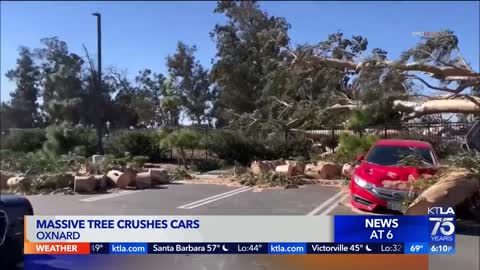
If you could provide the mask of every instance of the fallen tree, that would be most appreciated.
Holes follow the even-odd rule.
[[[365,110],[371,108],[379,100],[370,100],[370,102],[356,98],[352,93],[357,93],[386,83],[388,79],[396,76],[400,79],[402,87],[398,89],[398,97],[404,96],[404,98],[393,101],[394,109],[405,114],[404,119],[408,120],[431,114],[451,113],[474,114],[480,114],[480,73],[472,69],[460,53],[456,36],[450,31],[442,31],[433,37],[422,42],[413,48],[405,51],[397,61],[387,60],[386,52],[379,49],[373,49],[372,56],[361,59],[354,53],[347,51],[348,47],[337,48],[331,45],[347,41],[353,49],[356,39],[350,40],[343,39],[341,35],[333,37],[327,47],[313,47],[305,52],[289,50],[294,57],[290,68],[304,70],[308,69],[319,70],[333,68],[343,72],[345,76],[349,76],[354,79],[345,79],[346,84],[351,81],[351,88],[346,87],[337,90],[337,103],[326,107],[320,112],[347,112],[355,110]],[[412,87],[422,87],[448,94],[445,96],[416,94]],[[330,52],[336,50],[344,50],[342,58]],[[419,95],[422,99],[418,99]]]
[[[417,118],[424,115],[444,113],[454,113],[473,114],[480,113],[480,97],[472,97],[474,96],[468,98],[464,97],[463,98],[445,99],[432,99],[421,102],[408,101],[404,101],[398,100],[394,101],[394,107],[400,111],[408,113],[408,114],[405,118],[406,120],[410,119]]]
[[[439,179],[435,184],[423,191],[415,201],[409,205],[405,212],[406,215],[425,215],[428,213],[428,209],[432,207],[456,207],[476,193],[480,192],[480,180],[477,175],[465,169],[454,169],[446,172],[436,177]]]

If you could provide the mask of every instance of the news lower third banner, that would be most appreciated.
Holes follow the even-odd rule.
[[[245,216],[25,216],[25,254],[214,254],[453,254],[455,250],[455,218],[451,215],[435,215],[431,216]]]

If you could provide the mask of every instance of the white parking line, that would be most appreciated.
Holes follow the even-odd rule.
[[[86,202],[91,202],[101,200],[108,199],[121,196],[130,194],[138,192],[139,191],[133,190],[128,190],[124,191],[121,191],[117,193],[108,194],[99,196],[82,199],[79,201]]]
[[[344,194],[339,200],[334,202],[331,206],[324,211],[323,211],[321,215],[327,215],[333,210],[342,202],[351,194],[346,193],[348,194]]]
[[[305,215],[307,216],[311,216],[315,215],[319,212],[324,208],[331,204],[337,202],[335,201],[347,192],[345,191],[340,191],[330,198],[321,204],[310,212]]]
[[[244,187],[237,189],[205,198],[201,200],[197,201],[184,205],[177,207],[180,209],[192,209],[212,202],[232,196],[237,194],[240,193],[248,191],[252,189],[251,187]]]

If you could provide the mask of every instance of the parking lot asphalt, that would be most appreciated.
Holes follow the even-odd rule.
[[[210,184],[181,184],[177,183],[144,190],[132,190],[120,191],[104,194],[80,195],[42,195],[28,196],[34,208],[36,215],[357,215],[363,213],[353,210],[348,204],[348,192],[339,188],[316,185],[309,185],[293,189],[277,189],[258,191],[248,187],[234,187]],[[110,256],[101,259],[116,267],[111,269],[197,269],[201,270],[220,269],[255,269],[301,269],[292,264],[279,263],[278,256],[227,255],[223,256],[189,255],[162,255],[148,256]],[[457,235],[456,246],[456,254],[447,256],[375,255],[361,265],[370,264],[366,269],[386,269],[382,261],[405,265],[406,269],[425,269],[446,270],[480,270],[479,254],[480,250],[480,237],[473,235]],[[327,269],[348,269],[348,262],[356,256],[344,255],[342,256],[332,256],[325,259],[317,257],[312,260],[315,270],[319,267],[335,266]],[[91,269],[101,265],[98,259]],[[76,269],[72,264],[67,269]],[[110,269],[103,266],[96,269]],[[54,259],[51,264],[58,265]],[[363,260],[364,256],[356,259]]]

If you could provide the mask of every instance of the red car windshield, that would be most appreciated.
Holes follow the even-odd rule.
[[[431,165],[435,164],[434,156],[430,148],[408,147],[404,146],[382,145],[376,145],[371,149],[366,158],[366,161],[372,163],[380,165],[389,166],[398,166],[400,162],[404,157],[411,156],[417,156],[423,158],[424,162]]]

